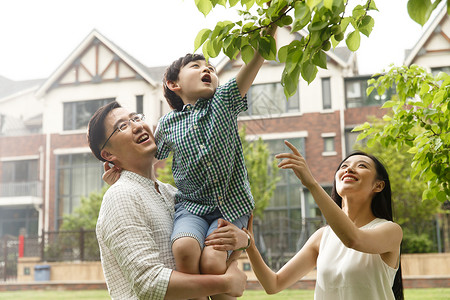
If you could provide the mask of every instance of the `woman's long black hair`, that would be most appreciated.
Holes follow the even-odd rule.
[[[356,151],[349,154],[339,165],[336,172],[340,169],[342,162],[346,161],[350,157],[356,155],[360,155],[368,157],[374,162],[377,174],[377,179],[385,182],[385,186],[383,190],[375,195],[371,203],[371,209],[374,215],[378,218],[385,219],[389,221],[393,221],[392,205],[391,188],[388,173],[383,164],[375,157],[362,151]],[[396,300],[404,300],[401,266],[400,260],[399,262],[399,267],[395,277],[392,289]],[[342,197],[336,192],[336,179],[334,182],[331,197],[338,206],[342,208]]]

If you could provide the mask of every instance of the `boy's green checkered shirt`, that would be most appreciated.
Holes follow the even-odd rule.
[[[212,99],[199,99],[195,105],[185,105],[182,111],[172,111],[161,118],[157,127],[155,137],[158,149],[156,159],[165,159],[173,151],[173,163],[172,167],[173,175],[178,191],[176,198],[178,202],[182,202],[187,210],[196,215],[204,215],[212,212],[218,207],[225,219],[231,222],[240,217],[251,212],[254,207],[254,201],[250,189],[237,123],[237,117],[240,112],[247,110],[247,98],[241,96],[234,78],[224,85],[218,87]]]

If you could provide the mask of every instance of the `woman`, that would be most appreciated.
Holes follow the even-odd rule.
[[[254,243],[252,227],[247,231],[251,236],[251,245],[247,252],[256,276],[268,294],[276,293],[292,285],[315,267],[317,267],[317,276],[315,292],[315,299],[403,299],[400,264],[400,245],[402,238],[402,228],[397,224],[392,222],[391,193],[389,178],[385,168],[376,158],[362,152],[352,153],[340,163],[335,175],[332,198],[325,192],[313,177],[303,157],[293,145],[284,141],[293,153],[282,153],[275,157],[283,159],[279,164],[280,169],[292,169],[303,185],[309,189],[317,204],[329,225],[316,231],[309,239],[301,250],[284,266],[276,274],[265,264]]]

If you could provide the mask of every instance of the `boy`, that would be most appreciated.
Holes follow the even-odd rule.
[[[222,217],[241,228],[246,226],[254,204],[247,176],[241,144],[238,132],[237,117],[240,112],[247,110],[246,94],[264,61],[257,52],[254,58],[238,72],[237,76],[218,88],[218,79],[215,68],[207,63],[201,54],[189,54],[176,60],[167,69],[163,80],[165,97],[173,110],[160,119],[155,136],[158,149],[156,159],[166,159],[170,152],[174,152],[172,170],[176,185],[179,191],[176,196],[174,228],[172,236],[172,249],[175,259],[177,270],[187,273],[223,274],[226,269],[227,253],[223,251],[218,251],[209,246],[203,247],[205,238],[217,228],[217,220]],[[277,27],[272,27],[272,35]]]

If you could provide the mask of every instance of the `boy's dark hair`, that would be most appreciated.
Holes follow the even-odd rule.
[[[104,122],[106,117],[112,110],[116,108],[120,108],[121,106],[117,101],[113,101],[99,108],[94,114],[91,118],[89,122],[88,127],[87,137],[89,146],[92,152],[96,157],[98,159],[104,162],[106,161],[100,154],[101,150],[100,148],[106,140],[106,131]]]
[[[177,81],[179,73],[182,67],[193,61],[201,60],[205,60],[205,57],[201,54],[193,54],[188,53],[184,57],[180,57],[180,58],[176,60],[167,68],[163,77],[163,81],[164,95],[170,107],[178,111],[182,111],[184,104],[181,98],[174,92],[169,89],[166,83],[168,81]]]

